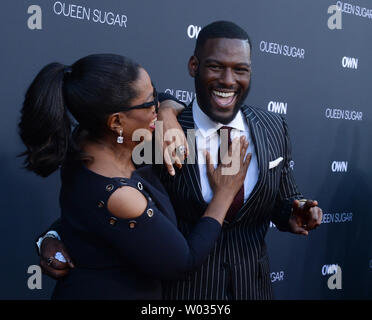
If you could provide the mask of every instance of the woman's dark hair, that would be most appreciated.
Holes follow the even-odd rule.
[[[65,160],[73,143],[71,136],[71,120],[68,112],[77,120],[79,131],[83,131],[92,141],[101,138],[106,129],[106,122],[109,114],[117,111],[120,107],[128,106],[137,93],[132,83],[138,79],[140,65],[125,57],[112,54],[97,54],[87,56],[68,66],[58,63],[52,63],[44,67],[38,74],[26,92],[19,125],[19,132],[27,150],[20,155],[25,157],[25,167],[41,176],[46,177],[56,170]]]

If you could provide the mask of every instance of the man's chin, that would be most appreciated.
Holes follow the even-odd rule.
[[[235,117],[237,112],[236,113],[230,114],[218,114],[214,113],[209,115],[210,118],[214,121],[225,125],[231,122]]]
[[[231,109],[227,110],[222,109],[221,111],[215,109],[215,112],[211,113],[209,116],[210,118],[216,122],[218,122],[225,125],[231,122],[235,117],[239,111],[241,106],[241,104],[237,103],[239,104],[235,104]]]

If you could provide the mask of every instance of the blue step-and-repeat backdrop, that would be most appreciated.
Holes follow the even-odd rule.
[[[44,179],[22,169],[22,159],[16,157],[24,149],[17,132],[17,125],[25,92],[32,79],[43,66],[54,61],[70,64],[79,58],[92,53],[116,53],[132,57],[147,69],[158,89],[172,94],[188,104],[194,97],[193,79],[189,77],[186,66],[201,27],[215,20],[231,20],[246,29],[252,39],[252,84],[246,103],[286,116],[288,122],[293,148],[293,160],[291,164],[298,185],[305,197],[317,199],[324,213],[322,225],[307,237],[280,232],[272,224],[266,238],[271,264],[271,279],[276,299],[372,299],[372,293],[372,29],[372,2],[367,0],[334,1],[330,0],[229,0],[183,1],[161,0],[84,0],[59,1],[47,0],[1,1],[1,29],[0,143],[0,168],[1,172],[0,199],[1,222],[0,227],[0,299],[49,299],[55,281],[43,275],[41,287],[30,287],[28,280],[38,262],[35,247],[35,238],[59,216],[58,196],[60,184],[59,173]]]

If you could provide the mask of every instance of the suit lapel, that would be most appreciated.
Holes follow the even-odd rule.
[[[188,140],[189,148],[189,156],[185,162],[185,164],[181,170],[182,174],[187,185],[192,197],[202,204],[206,204],[202,195],[198,162],[198,156],[196,142],[195,137],[191,135],[187,135],[187,129],[195,129],[192,110],[192,101],[183,111],[179,116],[178,120],[186,135]],[[195,161],[191,161],[188,159],[195,159]]]
[[[250,131],[251,136],[255,149],[258,161],[259,174],[257,182],[249,197],[241,209],[235,217],[235,221],[240,220],[251,208],[254,203],[256,203],[256,200],[259,196],[262,189],[265,184],[268,171],[269,159],[269,152],[266,128],[262,126],[261,122],[253,110],[245,104],[242,108],[242,111],[245,116],[247,120]]]

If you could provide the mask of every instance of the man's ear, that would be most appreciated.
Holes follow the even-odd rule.
[[[199,67],[199,62],[196,56],[194,56],[194,55],[190,57],[188,65],[188,68],[190,76],[194,78],[196,74]]]

